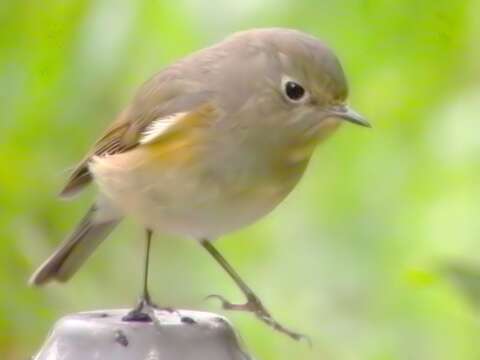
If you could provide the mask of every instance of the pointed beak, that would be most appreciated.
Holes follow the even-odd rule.
[[[329,111],[329,115],[332,116],[337,117],[355,124],[365,127],[371,127],[371,124],[361,115],[345,105],[339,105],[332,107]]]

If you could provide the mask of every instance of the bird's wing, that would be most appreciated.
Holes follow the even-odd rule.
[[[94,156],[106,156],[125,152],[139,146],[156,141],[161,137],[193,124],[208,117],[205,115],[214,109],[209,103],[211,97],[208,92],[199,90],[197,85],[180,79],[168,73],[161,73],[143,85],[130,105],[119,116],[71,173],[70,177],[60,194],[61,197],[70,197],[77,193],[90,183],[92,179],[88,166],[90,159]]]

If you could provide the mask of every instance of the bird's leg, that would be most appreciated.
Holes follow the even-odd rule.
[[[155,304],[152,303],[148,287],[149,269],[150,256],[151,240],[153,233],[151,230],[147,229],[146,232],[146,246],[145,255],[144,268],[143,287],[141,300],[145,306],[156,307]]]
[[[209,253],[222,267],[226,271],[246,297],[246,302],[242,304],[232,304],[223,297],[219,295],[211,295],[206,298],[215,298],[220,300],[223,308],[227,310],[231,310],[252,312],[258,319],[274,329],[296,340],[306,339],[310,344],[309,338],[304,335],[295,332],[288,329],[276,321],[262,303],[258,297],[242,279],[233,268],[208,240],[205,239],[201,241],[202,245]]]
[[[142,294],[138,303],[134,309],[130,311],[127,315],[123,317],[123,321],[130,321],[149,322],[153,321],[149,313],[152,307],[156,309],[156,305],[152,303],[148,288],[149,262],[150,254],[151,240],[153,233],[151,230],[147,229],[146,232],[146,244],[144,265],[143,282],[143,287]]]

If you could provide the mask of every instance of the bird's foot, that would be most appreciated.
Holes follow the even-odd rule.
[[[153,320],[151,316],[152,310],[155,306],[151,303],[149,298],[142,298],[135,307],[122,318],[123,321],[132,322],[152,322]]]
[[[125,315],[122,319],[123,321],[130,322],[151,322],[153,321],[151,315],[146,312],[143,311],[143,308],[140,308],[140,309],[136,307]]]
[[[146,293],[140,300],[133,310],[128,313],[122,319],[123,321],[138,322],[153,322],[152,316],[154,315],[154,310],[160,310],[170,312],[176,312],[176,310],[170,307],[161,307],[156,304],[152,302],[150,296]]]
[[[242,304],[235,304],[228,301],[222,296],[214,294],[215,295],[210,295],[205,299],[218,299],[221,303],[223,309],[228,310],[251,312],[260,320],[275,330],[286,335],[295,340],[305,340],[312,347],[312,342],[308,336],[290,330],[279,323],[275,320],[261,302],[259,298],[253,294],[247,294],[247,302]]]

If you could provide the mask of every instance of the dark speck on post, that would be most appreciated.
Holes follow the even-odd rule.
[[[125,347],[127,347],[129,343],[128,340],[126,336],[121,330],[117,330],[115,333],[115,342]]]
[[[193,318],[187,316],[183,316],[181,319],[182,323],[188,324],[192,325],[197,323],[196,322]]]

